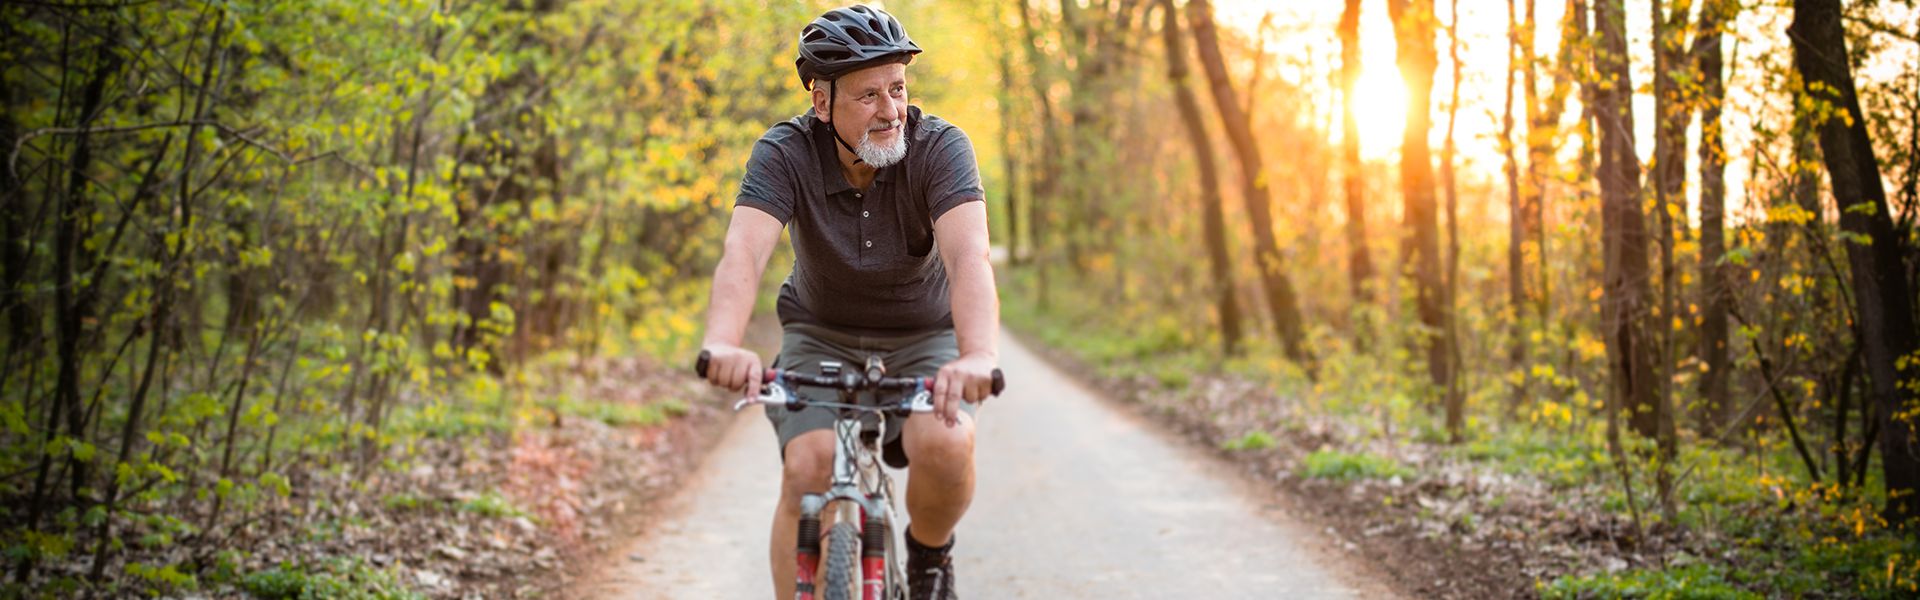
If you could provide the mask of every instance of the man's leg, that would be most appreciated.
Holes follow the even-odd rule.
[[[786,445],[780,498],[773,521],[769,553],[776,600],[789,600],[793,598],[796,579],[796,561],[797,531],[802,495],[824,492],[830,482],[835,440],[835,432],[830,429],[817,429],[796,436]]]
[[[947,544],[955,527],[970,505],[974,489],[974,422],[972,416],[963,411],[958,414],[958,424],[950,428],[932,414],[916,414],[908,419],[902,431],[904,447],[911,463],[906,502],[910,521],[909,533],[923,546],[940,547]]]

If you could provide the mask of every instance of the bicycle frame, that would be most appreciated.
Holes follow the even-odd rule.
[[[796,597],[800,600],[814,600],[821,555],[822,516],[832,510],[833,522],[854,523],[861,533],[861,599],[866,600],[893,600],[904,596],[904,564],[894,534],[894,509],[890,479],[863,435],[865,428],[859,411],[841,407],[835,425],[836,444],[829,489],[822,493],[804,495],[800,502],[801,515],[797,543]],[[876,426],[875,444],[885,439],[887,419],[882,418]],[[842,404],[854,405],[856,393],[841,391]],[[786,388],[777,384],[771,387],[777,396],[787,395]],[[786,402],[781,399],[766,402]]]

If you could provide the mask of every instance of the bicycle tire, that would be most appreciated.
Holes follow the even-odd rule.
[[[821,597],[825,600],[853,600],[858,597],[856,591],[859,584],[860,532],[853,523],[842,522],[834,525],[828,536],[825,558],[825,572]]]

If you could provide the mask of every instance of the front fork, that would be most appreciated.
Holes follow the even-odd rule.
[[[865,502],[855,502],[859,506],[857,522],[861,524],[861,556],[862,600],[885,600],[886,568],[886,545],[890,532],[884,517],[867,509],[867,504],[882,504],[883,498],[877,495],[864,498]],[[822,522],[819,516],[828,501],[827,495],[809,494],[802,498],[802,513],[798,527],[796,559],[796,600],[815,600],[816,574],[820,563]]]
[[[843,511],[841,518],[861,525],[861,550],[862,600],[884,600],[887,566],[886,546],[890,532],[886,521],[890,507],[884,494],[863,494],[858,482],[856,459],[861,425],[857,419],[841,419],[836,424],[837,443],[832,483],[825,494],[807,494],[802,497],[797,540],[796,600],[815,600],[815,575],[820,563],[822,524],[820,515],[831,502],[849,501],[858,511]]]

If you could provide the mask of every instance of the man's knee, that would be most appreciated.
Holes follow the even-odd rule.
[[[936,471],[953,472],[971,465],[973,457],[974,437],[973,421],[969,415],[962,413],[958,424],[950,428],[931,415],[915,415],[903,433],[906,452],[914,467],[924,466]]]
[[[832,430],[816,430],[799,435],[789,441],[785,449],[782,488],[783,502],[797,508],[800,497],[807,493],[825,492],[831,478],[835,439]]]

